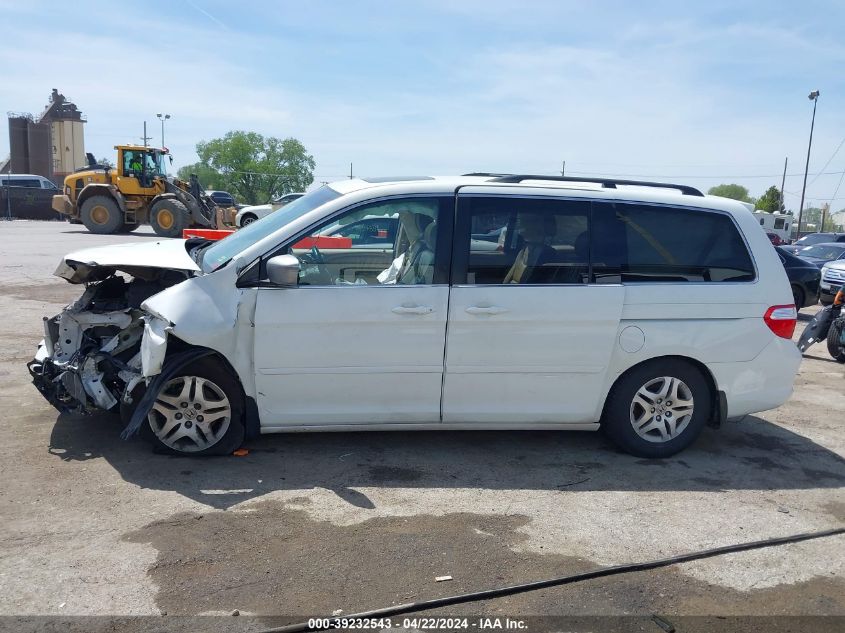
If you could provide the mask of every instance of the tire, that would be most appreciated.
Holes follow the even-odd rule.
[[[155,203],[150,210],[150,223],[155,233],[162,237],[182,237],[182,230],[188,226],[189,214],[187,207],[178,200],[171,198],[165,198]]]
[[[678,359],[662,359],[648,362],[634,368],[622,376],[612,388],[607,400],[602,420],[602,428],[611,441],[623,450],[636,456],[648,458],[664,458],[674,455],[693,443],[711,416],[714,395],[708,382],[699,370],[688,362]],[[691,405],[678,405],[689,400]],[[661,393],[668,385],[668,392]],[[640,432],[634,428],[639,425]]]
[[[112,234],[120,232],[124,225],[123,215],[116,201],[108,196],[96,195],[88,198],[81,204],[80,215],[81,221],[90,232],[98,234]]]
[[[151,441],[157,451],[186,456],[227,455],[239,448],[244,438],[243,412],[244,408],[242,392],[238,381],[222,363],[213,359],[202,359],[184,368],[163,386],[142,430],[141,436]],[[210,420],[208,411],[215,418]]]
[[[804,307],[805,298],[805,294],[802,288],[796,285],[792,285],[791,287],[796,310],[799,310]]]
[[[241,217],[241,228],[248,225],[258,220],[257,216],[248,213]]]
[[[831,324],[826,341],[829,354],[839,363],[845,363],[845,346],[840,342],[841,334],[842,336],[843,325],[839,318],[838,318]]]

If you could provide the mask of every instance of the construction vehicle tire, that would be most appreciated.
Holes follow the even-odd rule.
[[[164,237],[182,237],[183,229],[187,227],[189,223],[189,212],[186,206],[178,200],[171,198],[166,198],[155,203],[150,210],[150,223],[157,235]]]
[[[123,215],[116,201],[112,197],[101,195],[96,195],[88,198],[81,204],[80,215],[81,221],[90,232],[98,234],[111,234],[120,232],[124,225]]]

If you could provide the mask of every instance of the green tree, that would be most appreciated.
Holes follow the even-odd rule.
[[[97,159],[97,164],[103,165],[109,167],[107,168],[112,168],[116,167],[112,159],[108,158],[99,158],[101,159]]]
[[[818,207],[808,207],[803,210],[801,218],[802,226],[801,228],[802,232],[810,232],[821,231],[822,209]]]
[[[780,192],[776,186],[771,186],[766,191],[757,201],[756,204],[757,209],[772,213],[779,212],[783,212],[785,208],[782,204],[781,199]]]
[[[748,189],[738,184],[720,184],[709,189],[707,194],[738,200],[744,202],[754,202],[754,199],[750,197]]]
[[[721,196],[724,198],[729,198],[743,202],[754,202],[754,198],[748,195],[748,189],[747,189],[741,185],[729,184],[725,184],[721,185],[717,185],[707,190],[707,193],[713,196]]]
[[[177,178],[184,181],[189,182],[192,174],[197,175],[200,184],[203,189],[210,190],[228,190],[229,186],[228,180],[221,174],[214,169],[201,162],[180,167],[177,172]]]
[[[231,131],[223,137],[197,143],[197,153],[200,159],[200,163],[222,177],[225,188],[249,204],[263,203],[288,192],[305,190],[313,181],[314,159],[298,139],[290,138],[282,139],[264,136],[255,132]]]

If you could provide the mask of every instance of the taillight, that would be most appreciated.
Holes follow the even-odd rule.
[[[779,305],[770,307],[764,315],[764,321],[771,331],[778,336],[787,339],[791,339],[795,329],[797,321],[797,311],[795,305]]]

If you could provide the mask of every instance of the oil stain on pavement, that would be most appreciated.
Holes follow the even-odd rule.
[[[157,586],[157,606],[172,616],[231,611],[268,616],[301,616],[330,615],[339,608],[346,614],[375,608],[560,576],[597,568],[593,562],[573,557],[518,551],[527,537],[519,531],[530,521],[529,517],[460,513],[406,517],[380,517],[345,526],[311,519],[307,512],[271,500],[252,504],[244,511],[213,511],[205,514],[181,513],[124,536],[127,542],[151,544],[157,551],[157,560],[147,573]],[[845,581],[838,577],[815,578],[807,582],[742,592],[698,581],[674,567],[595,580],[487,601],[451,607],[444,612],[450,615],[542,614],[575,616],[643,614],[725,615],[838,614]],[[435,583],[435,576],[452,576],[452,581]]]

